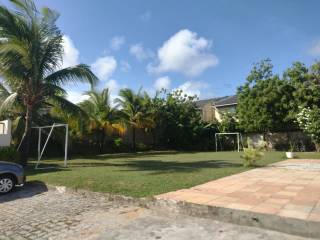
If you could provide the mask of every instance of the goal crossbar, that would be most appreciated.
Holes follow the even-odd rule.
[[[46,169],[44,168],[39,168],[39,165],[42,157],[50,138],[55,127],[64,127],[65,129],[65,140],[64,159],[64,167],[67,167],[67,162],[68,144],[68,124],[65,124],[55,123],[52,125],[45,126],[41,126],[31,127],[34,129],[38,129],[38,147],[37,151],[38,153],[37,162],[35,166],[35,169]],[[41,147],[42,130],[49,128],[50,128],[49,134],[48,135],[42,148]]]

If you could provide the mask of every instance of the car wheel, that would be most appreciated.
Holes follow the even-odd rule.
[[[11,191],[14,187],[15,183],[14,179],[11,176],[5,175],[4,176],[0,176],[0,194],[7,193]]]

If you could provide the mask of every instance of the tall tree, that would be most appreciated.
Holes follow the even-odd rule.
[[[166,94],[166,96],[156,96],[153,102],[156,106],[157,110],[156,126],[155,130],[159,132],[160,140],[161,145],[175,149],[195,149],[195,147],[204,144],[204,135],[211,126],[201,121],[201,116],[197,108],[195,102],[198,96],[189,96],[181,90],[177,90]]]
[[[291,116],[295,116],[299,112],[301,107],[308,107],[312,108],[316,107],[320,108],[320,62],[316,62],[308,68],[305,64],[296,61],[293,65],[284,72],[284,79],[289,82],[294,89],[294,103],[292,106]]]
[[[238,89],[238,98],[237,115],[239,122],[239,127],[247,132],[261,132],[265,133],[273,131],[287,130],[294,128],[294,119],[289,113],[292,107],[294,96],[293,98],[294,87],[286,81],[279,78],[279,76],[273,74],[273,66],[270,60],[267,59],[255,64],[247,79],[246,83]]]
[[[2,103],[1,109],[8,109],[17,102],[21,103],[24,108],[25,114],[25,127],[23,136],[20,147],[21,155],[21,163],[26,166],[29,152],[31,127],[33,116],[41,109],[47,109],[54,105],[73,112],[77,112],[80,108],[65,99],[66,91],[61,87],[68,83],[79,81],[95,84],[97,80],[96,76],[91,72],[88,66],[81,64],[76,66],[58,70],[61,66],[63,51],[62,40],[63,42],[62,34],[56,25],[56,21],[59,15],[55,12],[48,8],[43,8],[40,13],[32,0],[10,0],[16,10],[10,10],[4,6],[0,6],[0,74],[4,79],[3,84],[10,88],[11,93]]]
[[[101,91],[93,90],[85,93],[90,97],[86,100],[85,100],[79,104],[80,106],[89,117],[89,131],[93,133],[96,137],[99,148],[100,153],[102,153],[107,135],[111,135],[115,132],[122,132],[123,129],[119,123],[119,117],[118,110],[111,106],[110,99],[109,89],[107,88]]]
[[[154,120],[153,116],[147,107],[149,107],[150,99],[146,92],[142,92],[141,89],[136,93],[130,89],[127,88],[120,90],[119,97],[115,101],[121,109],[121,118],[126,125],[132,130],[132,150],[136,152],[136,129],[151,128],[154,124],[153,120]]]

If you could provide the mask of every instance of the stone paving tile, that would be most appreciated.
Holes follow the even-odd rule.
[[[43,188],[26,186],[22,189],[0,197],[0,240],[106,240],[152,240],[156,239],[175,240],[206,240],[210,239],[229,240],[272,240],[276,239],[287,240],[308,240],[300,237],[253,227],[240,226],[210,219],[199,218],[171,213],[170,211],[155,211],[131,205],[126,205],[108,201],[104,194],[87,192],[76,193],[72,192],[60,192]],[[188,191],[182,190],[177,193],[183,193],[188,195]],[[169,196],[174,198],[177,194],[169,194]],[[228,200],[226,196],[223,200]]]
[[[118,205],[98,196],[89,198],[85,196],[80,197],[74,194],[63,194],[51,191],[50,192],[43,188],[31,188],[27,186],[23,189],[20,189],[15,192],[6,195],[0,196],[0,239],[10,240],[25,239],[69,239],[84,236],[93,229],[97,231],[95,224],[90,223],[90,218],[88,218],[88,213],[96,212],[102,210],[107,212],[120,207]]]
[[[280,216],[320,222],[320,160],[295,159],[284,161],[261,168],[252,170],[227,177],[196,186],[190,189],[184,189],[183,195],[176,191],[175,200],[190,202],[195,203],[250,211],[260,213],[272,214]],[[156,197],[169,199],[173,193],[167,193]],[[213,200],[210,196],[218,197]],[[202,196],[199,199],[197,193]],[[189,191],[193,195],[188,195]]]

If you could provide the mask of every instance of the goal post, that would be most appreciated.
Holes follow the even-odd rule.
[[[64,167],[67,167],[68,147],[68,133],[69,129],[68,128],[68,124],[63,124],[55,123],[52,125],[45,126],[41,126],[31,127],[34,129],[38,129],[38,135],[37,158],[37,162],[35,166],[35,169],[40,169],[39,166],[41,159],[48,143],[53,132],[54,128],[61,127],[65,128],[65,132],[64,153]],[[50,130],[47,137],[46,136],[45,142],[43,146],[41,146],[42,136],[43,129],[50,129]],[[40,168],[43,169],[45,168]]]
[[[237,138],[237,151],[240,152],[240,145],[242,141],[242,135],[238,132],[232,132],[230,133],[215,133],[215,141],[216,153],[218,150],[218,142],[219,136],[222,136],[220,135],[224,136],[229,135],[238,137]]]

